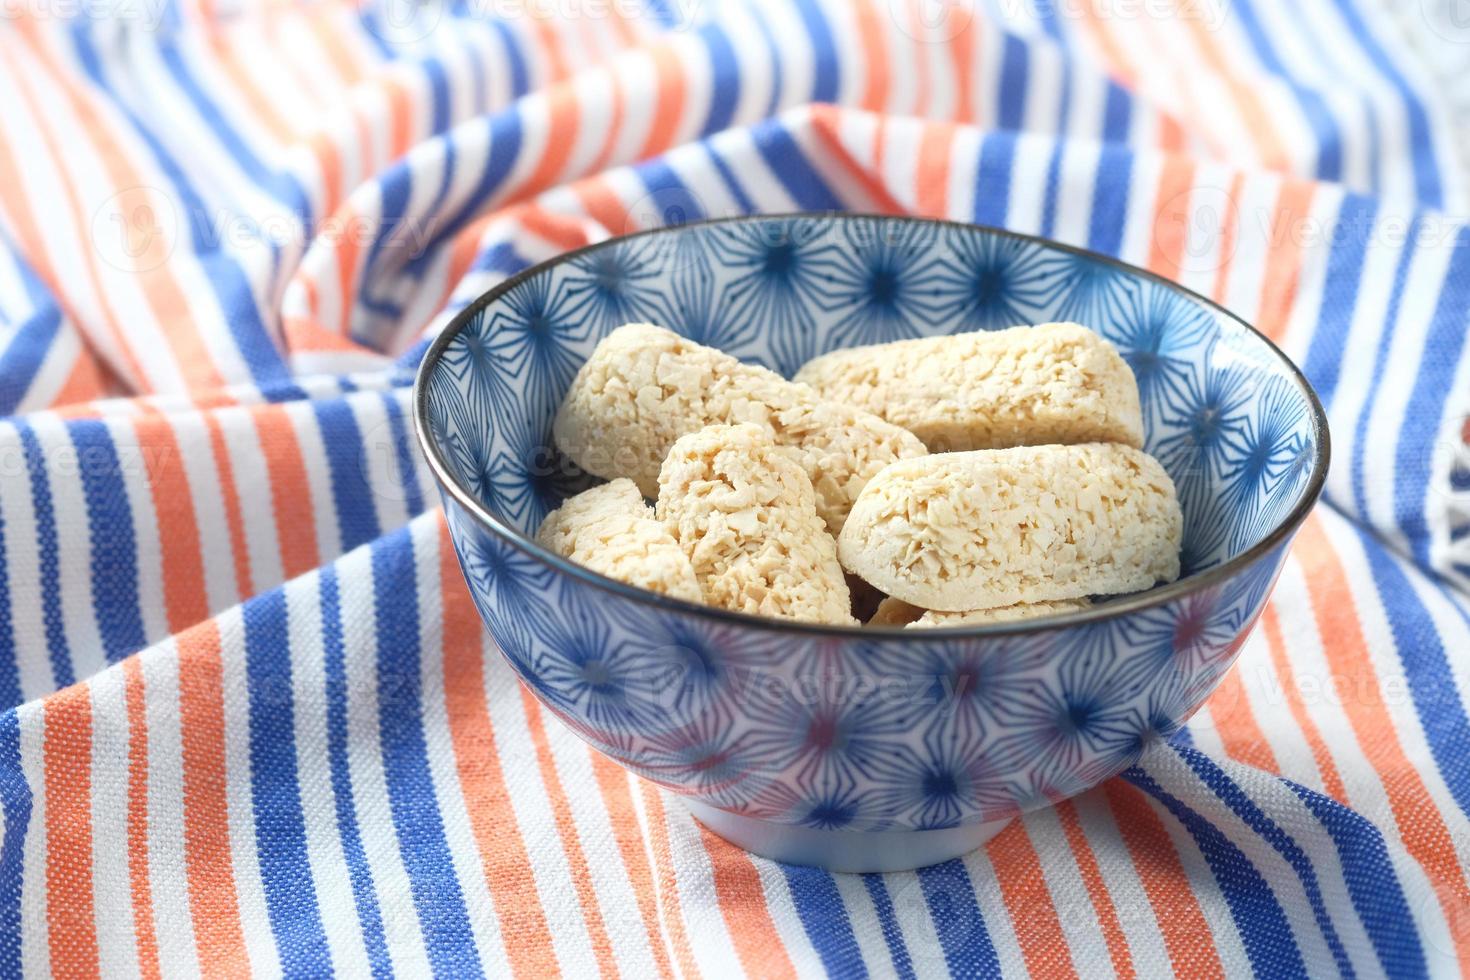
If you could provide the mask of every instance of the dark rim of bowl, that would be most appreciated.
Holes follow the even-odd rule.
[[[414,431],[438,482],[487,529],[529,555],[586,584],[655,607],[772,632],[868,639],[942,640],[1019,635],[1072,627],[1160,606],[1233,578],[1295,533],[1321,494],[1330,460],[1330,437],[1323,406],[1304,374],[1269,338],[1216,302],[1162,276],[1100,253],[1035,236],[991,226],[913,216],[834,211],[748,215],[707,219],[646,230],[609,239],[564,252],[513,275],[476,299],[455,316],[427,349],[416,374],[413,396]],[[979,232],[1033,244],[1085,258],[1157,284],[1189,298],[1244,328],[1273,354],[1306,397],[1311,411],[1316,456],[1307,486],[1290,513],[1256,544],[1220,565],[1166,585],[1104,602],[1079,612],[1007,623],[914,630],[896,627],[843,626],[765,617],[691,602],[632,586],[588,569],[546,549],[515,528],[501,521],[468,491],[449,470],[429,432],[427,416],[427,379],[450,342],[478,313],[527,280],[571,259],[634,239],[677,232],[700,226],[789,221],[794,219],[878,221],[927,224]]]

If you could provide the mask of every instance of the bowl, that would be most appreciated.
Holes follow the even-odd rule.
[[[1269,595],[1294,534],[1322,489],[1330,448],[1323,408],[1302,375],[1267,339],[1218,306],[1166,280],[1099,255],[991,228],[899,217],[823,214],[751,217],[686,224],[605,241],[557,257],[506,280],[462,312],[436,340],[421,363],[415,399],[415,428],[437,480],[453,542],[474,602],[504,656],[536,698],[599,752],[681,796],[696,817],[724,838],[765,857],[837,870],[886,872],[938,863],[978,847],[1015,815],[1081,793],[1130,766],[1150,743],[1180,729],[1229,669]],[[627,321],[651,321],[790,376],[808,358],[833,349],[917,336],[1065,320],[1090,325],[1118,347],[1138,377],[1147,446],[1175,479],[1184,516],[1183,574],[1177,582],[1068,615],[1001,625],[933,630],[831,627],[755,617],[672,599],[608,579],[540,548],[531,538],[544,515],[592,482],[551,445],[551,420],[575,373],[602,337]]]

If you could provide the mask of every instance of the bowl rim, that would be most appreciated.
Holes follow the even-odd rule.
[[[413,430],[437,482],[487,530],[530,556],[583,583],[650,606],[743,627],[775,632],[849,639],[889,639],[949,641],[1024,635],[1090,624],[1157,607],[1209,589],[1238,575],[1295,534],[1322,493],[1331,457],[1330,434],[1323,404],[1303,372],[1271,339],[1219,303],[1161,275],[1101,253],[1043,237],[988,225],[919,216],[850,211],[798,211],[708,218],[616,236],[560,253],[520,271],[483,293],[457,313],[427,348],[416,372],[412,396]],[[1220,565],[1164,585],[1070,613],[1005,623],[914,630],[890,626],[846,626],[766,617],[692,602],[637,587],[598,573],[542,547],[531,537],[497,518],[464,487],[449,469],[428,429],[428,378],[451,342],[480,312],[528,280],[578,257],[634,239],[674,233],[694,227],[813,219],[827,221],[869,220],[916,223],[978,232],[1045,247],[1088,259],[1165,287],[1235,322],[1262,344],[1281,363],[1287,375],[1307,397],[1316,449],[1307,485],[1290,512],[1258,542]]]

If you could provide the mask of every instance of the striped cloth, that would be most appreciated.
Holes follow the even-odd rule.
[[[1470,33],[1449,0],[906,0],[837,1],[343,0],[15,0],[0,9],[0,512],[0,975],[117,975],[760,975],[1386,975],[1470,975],[1470,230],[1453,216],[1470,214]],[[1257,324],[1303,366],[1330,409],[1336,457],[1324,503],[1307,522],[1265,616],[1217,694],[1181,735],[1097,790],[1015,822],[978,853],[915,873],[847,877],[753,859],[701,830],[673,799],[596,756],[518,687],[469,603],[406,416],[412,369],[446,319],[493,283],[558,251],[669,219],[828,207],[916,213],[1001,225],[1097,249],[1181,280]]]

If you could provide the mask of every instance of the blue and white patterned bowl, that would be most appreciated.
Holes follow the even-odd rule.
[[[415,406],[416,429],[436,475],[455,546],[477,607],[511,666],[544,704],[596,748],[635,772],[683,795],[697,816],[725,837],[768,857],[844,870],[895,870],[941,861],[979,845],[1015,814],[1079,793],[1129,766],[1151,740],[1171,735],[1201,704],[1233,661],[1275,581],[1293,534],[1321,491],[1330,450],[1322,407],[1297,369],[1263,337],[1216,305],[1147,273],[1064,246],[989,229],[914,219],[843,215],[750,217],[678,226],[592,245],[523,272],[474,303],[438,338],[420,368]],[[1148,448],[1173,475],[1185,513],[1183,579],[1072,615],[1010,625],[930,631],[838,628],[770,620],[698,606],[626,586],[547,553],[531,537],[544,515],[589,482],[551,446],[551,418],[579,366],[605,334],[628,321],[651,321],[787,374],[827,350],[915,336],[1072,319],[1098,330],[1122,351],[1140,382]]]

